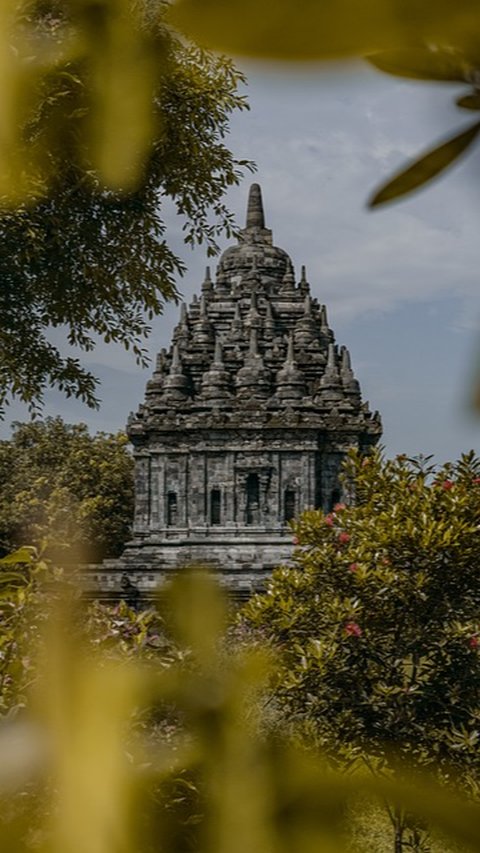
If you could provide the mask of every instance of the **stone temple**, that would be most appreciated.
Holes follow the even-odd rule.
[[[105,562],[96,578],[101,588],[114,594],[125,571],[144,596],[154,589],[172,570],[198,563],[215,567],[225,585],[239,598],[262,586],[272,568],[291,559],[293,544],[289,522],[307,507],[328,510],[343,497],[339,475],[344,454],[353,446],[365,453],[381,436],[381,420],[361,399],[359,383],[354,376],[347,347],[338,347],[328,323],[326,308],[311,296],[304,268],[297,283],[291,259],[285,251],[275,246],[265,221],[260,187],[254,183],[250,189],[245,228],[239,233],[238,244],[227,249],[220,258],[214,281],[208,268],[200,292],[189,305],[183,304],[170,348],[159,353],[153,375],[146,387],[145,401],[128,421],[128,434],[134,446],[136,493],[134,535],[120,560]]]

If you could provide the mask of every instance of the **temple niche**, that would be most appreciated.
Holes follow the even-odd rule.
[[[365,452],[378,441],[382,431],[379,415],[362,402],[359,384],[353,373],[348,349],[337,346],[324,307],[311,294],[304,266],[297,281],[291,259],[285,251],[273,245],[272,232],[266,227],[260,187],[253,183],[249,194],[246,223],[236,244],[222,254],[213,279],[208,268],[199,293],[188,307],[183,303],[169,350],[161,350],[142,405],[128,421],[128,434],[134,447],[136,500],[133,538],[120,560],[105,563],[97,581],[112,594],[125,570],[144,595],[149,593],[171,572],[196,562],[214,567],[229,590],[241,597],[262,586],[272,568],[291,559],[293,545],[289,522],[308,507],[328,510],[343,498],[339,474],[344,456],[351,446]]]

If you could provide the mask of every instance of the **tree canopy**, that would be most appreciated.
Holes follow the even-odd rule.
[[[4,56],[10,73],[2,82],[6,101],[15,103],[14,116],[7,115],[3,145],[0,149],[0,190],[4,201],[0,212],[0,408],[14,395],[36,408],[49,384],[96,406],[96,379],[78,360],[79,350],[91,350],[98,339],[121,342],[142,363],[146,362],[143,342],[151,319],[162,311],[165,300],[178,298],[177,282],[185,267],[168,243],[164,215],[165,203],[171,203],[182,219],[186,243],[205,243],[207,253],[215,252],[218,233],[232,234],[233,220],[222,200],[226,187],[238,182],[246,163],[235,159],[224,143],[231,113],[247,106],[237,87],[244,79],[229,60],[208,53],[176,37],[164,22],[165,2],[68,2],[12,4],[17,13],[14,29],[16,53]],[[51,328],[62,327],[73,350],[59,348],[48,336]],[[4,12],[0,13],[0,34],[12,36]]]
[[[4,553],[22,545],[47,546],[68,555],[68,548],[79,549],[81,560],[96,560],[120,554],[130,534],[133,511],[133,460],[127,448],[128,438],[120,432],[116,435],[101,433],[91,436],[84,424],[68,425],[59,417],[28,423],[14,423],[11,440],[0,441],[0,549]]]

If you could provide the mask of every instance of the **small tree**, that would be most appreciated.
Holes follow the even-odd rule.
[[[277,651],[276,690],[284,716],[304,727],[331,754],[349,761],[359,755],[375,770],[382,766],[394,770],[399,757],[415,767],[437,769],[445,780],[455,774],[474,785],[480,768],[477,749],[480,715],[480,464],[472,452],[436,471],[427,458],[417,461],[402,457],[386,462],[378,451],[365,460],[352,453],[345,473],[356,489],[356,506],[337,505],[332,513],[306,512],[296,525],[295,567],[276,570],[266,595],[255,596],[247,607],[248,618],[269,631]],[[406,817],[392,813],[396,834],[396,850],[401,850]]]
[[[38,545],[44,540],[61,549],[72,546],[80,548],[83,559],[98,559],[119,554],[130,533],[133,510],[133,460],[128,451],[128,439],[122,432],[115,435],[102,433],[91,436],[85,424],[68,425],[59,417],[27,423],[15,423],[11,440],[0,442],[0,549],[4,553],[23,543]]]

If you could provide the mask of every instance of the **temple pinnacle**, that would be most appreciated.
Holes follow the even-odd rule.
[[[250,228],[254,227],[263,229],[265,226],[265,222],[262,197],[260,185],[256,183],[251,185],[249,193],[246,220],[246,228]]]

